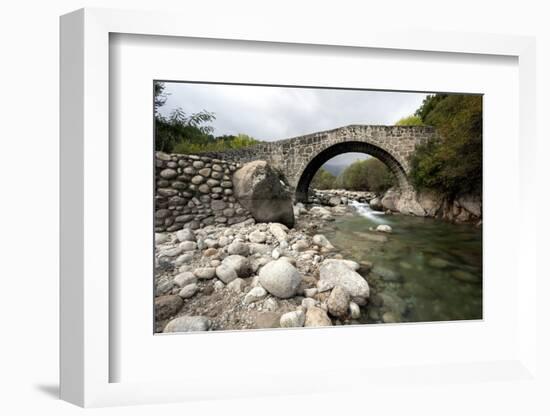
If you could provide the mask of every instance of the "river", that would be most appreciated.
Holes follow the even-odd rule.
[[[433,219],[399,215],[386,215],[371,210],[367,204],[351,202],[355,209],[355,215],[339,217],[323,231],[332,244],[336,246],[344,257],[360,262],[371,262],[373,266],[369,273],[361,272],[367,279],[371,288],[370,302],[363,308],[362,323],[393,322],[417,322],[482,319],[482,230],[472,225],[453,224]],[[388,234],[372,231],[379,223],[392,226],[392,233]]]

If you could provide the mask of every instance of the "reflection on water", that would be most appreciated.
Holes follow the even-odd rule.
[[[365,204],[353,203],[358,215],[338,219],[324,233],[335,246],[339,248],[343,256],[361,262],[371,262],[373,266],[370,272],[360,271],[368,280],[372,292],[369,303],[364,309],[364,322],[408,322],[476,319],[482,319],[482,248],[481,229],[468,225],[451,224],[432,219],[397,215],[386,215],[375,213]],[[371,230],[381,223],[392,226],[393,233],[385,235]]]

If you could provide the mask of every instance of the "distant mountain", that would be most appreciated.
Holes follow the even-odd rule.
[[[341,154],[327,161],[323,166],[323,168],[332,174],[337,176],[341,173],[350,165],[355,162],[360,160],[364,160],[370,157],[367,154],[352,152]]]
[[[349,165],[349,163],[340,164],[336,164],[328,162],[322,166],[323,168],[335,176],[337,176],[346,169]]]

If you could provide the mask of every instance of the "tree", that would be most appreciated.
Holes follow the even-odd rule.
[[[402,118],[395,123],[396,126],[420,126],[424,125],[423,121],[422,120],[419,116],[415,115],[412,115]]]
[[[414,115],[419,117],[424,123],[428,114],[436,107],[438,103],[446,98],[449,94],[432,94],[434,95],[429,95],[425,97],[421,105],[416,111]]]
[[[156,150],[167,152],[175,151],[177,147],[183,144],[205,144],[215,139],[211,135],[213,128],[205,123],[215,120],[215,115],[205,110],[194,114],[188,115],[179,108],[172,111],[172,113],[167,117],[157,113],[155,119],[155,144]]]
[[[310,186],[315,189],[334,189],[336,177],[331,173],[325,169],[321,167],[316,173],[311,182]]]
[[[370,191],[380,193],[385,191],[391,187],[395,182],[394,176],[385,164],[379,160],[371,157],[365,160],[357,161],[348,166],[337,178],[336,183],[339,187],[351,190],[364,191]]]
[[[390,170],[384,163],[379,160],[375,158],[370,158],[365,161],[366,168],[367,172],[367,181],[369,190],[375,192],[380,193],[384,192],[395,184],[395,178],[393,174]]]
[[[259,143],[256,139],[246,134],[213,136],[214,128],[209,124],[216,119],[215,114],[205,110],[187,115],[181,108],[176,108],[167,116],[160,113],[159,108],[165,104],[169,94],[165,93],[165,84],[161,82],[154,82],[155,144],[156,151],[183,153],[197,153],[213,151],[221,151],[229,149],[237,149]]]
[[[167,99],[167,95],[168,94],[164,93],[165,87],[165,83],[156,81],[154,83],[154,111],[156,116],[158,112],[158,108],[164,105]]]
[[[342,182],[343,188],[351,190],[366,191],[368,190],[367,171],[365,164],[366,160],[364,161],[358,161],[354,162],[347,167],[340,175],[342,178]]]
[[[481,194],[482,186],[482,96],[476,95],[441,94],[428,96],[416,113],[428,125],[434,126],[439,134],[439,138],[417,147],[411,159],[411,171],[410,175],[413,185],[418,189],[434,189],[451,198],[462,193],[470,193]]]

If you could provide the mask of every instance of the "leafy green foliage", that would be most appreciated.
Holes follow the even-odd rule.
[[[445,99],[449,95],[445,94],[435,94],[433,95],[429,95],[424,99],[422,104],[416,111],[414,115],[419,117],[423,121],[425,121],[428,114],[433,111],[439,102]]]
[[[175,153],[189,154],[207,152],[213,152],[222,151],[230,149],[236,149],[251,146],[260,142],[250,136],[243,134],[239,134],[236,136],[228,135],[216,137],[206,142],[190,141],[183,141],[177,144],[174,149]]]
[[[204,124],[215,119],[215,114],[204,111],[188,115],[180,109],[176,109],[167,117],[160,114],[156,114],[155,127],[155,138],[156,150],[167,152],[172,152],[176,150],[179,145],[189,143],[199,147],[215,143],[215,138],[211,135],[213,128]]]
[[[154,91],[155,129],[155,150],[169,153],[173,152],[187,154],[235,149],[250,146],[259,142],[255,139],[245,134],[233,135],[213,136],[214,128],[208,124],[215,120],[215,114],[205,110],[191,114],[187,114],[179,107],[166,116],[158,111],[166,102],[165,85],[161,82],[154,82]]]
[[[240,133],[236,136],[234,136],[232,140],[227,144],[230,148],[236,149],[251,146],[256,144],[260,142],[259,141],[248,135]]]
[[[394,183],[394,176],[385,164],[376,158],[370,158],[368,159],[354,162],[349,166],[339,175],[337,183],[343,188],[351,190],[357,190],[378,192],[382,192],[391,187]]]
[[[335,176],[324,168],[320,168],[316,173],[309,186],[315,189],[334,189],[335,187],[336,176]]]
[[[419,116],[415,115],[410,115],[410,116],[402,118],[395,123],[396,126],[420,126],[424,125],[424,124],[422,120]]]
[[[412,182],[417,189],[434,189],[449,197],[455,196],[461,193],[475,193],[480,194],[482,189],[482,97],[478,95],[455,95],[444,94],[428,96],[416,113],[425,124],[435,126],[440,136],[440,140],[433,140],[423,145],[417,147],[411,161],[411,171],[410,175]]]
[[[167,99],[167,94],[164,92],[165,88],[165,84],[161,82],[154,82],[154,105],[155,115],[157,114],[158,110],[158,108],[164,105]]]

